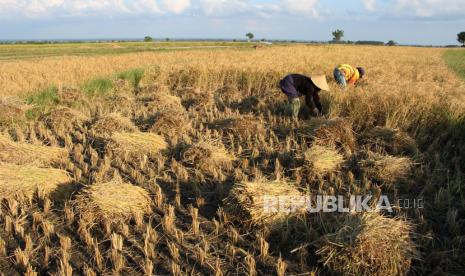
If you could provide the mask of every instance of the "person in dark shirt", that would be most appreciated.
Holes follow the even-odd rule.
[[[298,119],[299,112],[301,104],[300,103],[300,97],[305,95],[305,102],[306,104],[314,114],[312,115],[318,115],[322,114],[322,107],[318,93],[322,90],[329,91],[329,87],[327,83],[325,75],[319,75],[307,77],[307,76],[299,74],[290,74],[280,81],[280,87],[283,93],[285,93],[287,96],[291,105],[292,115],[294,119]]]

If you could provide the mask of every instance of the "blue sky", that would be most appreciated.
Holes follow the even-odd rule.
[[[257,38],[311,40],[330,40],[332,30],[338,28],[345,30],[345,40],[376,40],[387,41],[391,39],[404,44],[457,44],[456,34],[461,31],[465,31],[465,0],[271,0],[267,1],[263,0],[0,0],[0,39],[68,39],[91,38],[136,38],[148,35],[159,38],[244,38],[245,32],[253,32]]]

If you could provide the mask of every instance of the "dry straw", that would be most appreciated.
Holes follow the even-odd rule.
[[[14,142],[9,137],[0,134],[0,162],[6,162],[18,165],[31,165],[41,167],[58,166],[64,164],[68,157],[68,153],[65,149],[57,147],[52,147]]]
[[[348,151],[353,152],[356,147],[356,140],[352,128],[351,123],[344,119],[340,118],[332,119],[317,118],[313,118],[303,123],[302,127],[298,130],[301,135],[307,135],[313,137],[316,144],[333,147],[339,147]]]
[[[55,131],[68,132],[72,130],[76,127],[81,127],[88,118],[83,114],[75,110],[66,107],[62,107],[53,110],[49,113],[41,117],[41,120],[45,122],[48,127],[55,130]]]
[[[361,161],[361,166],[363,170],[368,177],[373,178],[386,184],[392,184],[398,181],[405,180],[411,170],[413,163],[410,158],[402,157],[397,157],[370,152],[368,152],[366,159]]]
[[[418,150],[415,140],[406,133],[399,130],[386,127],[375,127],[367,132],[362,138],[365,143],[381,147],[385,149],[388,153],[395,154],[417,154]]]
[[[38,168],[33,166],[23,165],[17,165],[4,163],[0,163],[0,197],[7,198],[17,196],[24,197],[28,199],[32,199],[35,193],[38,191],[43,195],[49,195],[57,191],[63,186],[70,185],[72,181],[68,173],[62,170],[49,168]],[[60,197],[59,192],[55,196]]]
[[[92,125],[90,129],[90,133],[94,136],[100,138],[110,138],[113,133],[118,132],[129,132],[136,131],[136,128],[129,118],[128,118],[116,113],[112,113],[97,119]]]
[[[164,111],[158,112],[154,117],[154,122],[150,128],[149,131],[153,133],[164,135],[169,136],[167,137],[181,136],[186,133],[190,130],[192,126],[190,121],[188,117],[186,116],[185,112],[178,110],[169,109]]]
[[[275,205],[269,205],[267,210],[268,199],[277,199],[282,196],[290,198],[295,197],[296,200],[301,200],[303,195],[293,184],[284,182],[255,181],[257,182],[244,182],[235,184],[229,195],[225,200],[224,205],[225,210],[229,215],[229,217],[234,218],[238,221],[254,226],[267,226],[273,228],[278,226],[296,213],[289,213]],[[298,214],[305,211],[302,207],[296,210]],[[292,208],[292,206],[283,206],[286,208]],[[273,207],[278,209],[273,211]]]
[[[145,156],[153,157],[157,155],[160,151],[166,149],[168,145],[167,144],[162,136],[150,133],[136,132],[124,133],[126,132],[115,132],[111,137],[110,141],[107,146],[107,148],[117,155],[125,159],[139,159]]]
[[[139,217],[151,212],[151,200],[148,193],[145,189],[123,182],[120,178],[116,178],[110,182],[102,183],[98,183],[88,186],[81,194],[77,195],[74,205],[79,212],[82,218],[87,221],[97,221],[108,220],[125,221],[135,217]]]
[[[226,131],[230,132],[239,136],[244,137],[255,135],[265,135],[266,131],[263,122],[251,116],[243,116],[243,117],[223,119],[215,121],[211,124],[211,128],[214,129]]]
[[[218,170],[232,170],[232,161],[235,160],[235,157],[229,153],[224,147],[215,146],[213,142],[207,141],[203,141],[190,146],[183,154],[183,161],[187,162],[204,173],[211,175],[215,175]]]
[[[314,145],[304,153],[305,161],[313,170],[316,174],[325,174],[337,170],[343,162],[344,160],[343,156],[335,150],[325,147],[317,145]]]
[[[400,219],[388,218],[376,213],[366,213],[361,215],[351,215],[347,216],[344,222],[340,224],[334,232],[326,234],[319,240],[317,253],[320,257],[323,264],[339,274],[346,275],[404,275],[409,271],[412,259],[418,258],[418,253],[416,247],[411,238],[412,225],[407,221]]]
[[[160,111],[173,109],[174,110],[184,110],[184,108],[181,102],[181,98],[172,95],[166,92],[159,91],[154,93],[149,94],[149,96],[145,97],[143,100],[147,102],[146,104],[148,112],[156,112]]]
[[[25,105],[21,100],[15,97],[0,97],[0,123],[7,124],[18,122],[22,122],[26,120],[26,115],[25,111],[30,107]]]

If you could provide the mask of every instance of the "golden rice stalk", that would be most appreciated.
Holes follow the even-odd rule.
[[[415,140],[406,133],[399,130],[386,127],[375,127],[367,132],[362,138],[362,142],[382,147],[390,154],[414,154],[418,153],[418,149]]]
[[[14,123],[26,121],[26,110],[30,107],[23,103],[20,99],[13,97],[0,97],[0,125],[4,124],[7,125]]]
[[[49,168],[40,168],[24,165],[17,165],[4,163],[0,163],[0,198],[10,198],[16,196],[21,196],[27,199],[32,199],[37,190],[42,195],[53,195],[55,197],[61,197],[57,189],[70,184],[72,180],[66,171]]]
[[[184,111],[169,109],[170,110],[165,110],[157,113],[154,118],[154,122],[150,128],[149,131],[156,134],[165,135],[168,137],[180,136],[188,132],[192,127],[191,123],[189,119],[186,115]]]
[[[255,182],[249,182],[237,183],[231,190],[229,195],[224,201],[224,208],[229,217],[234,218],[239,221],[255,226],[267,225],[271,228],[275,227],[284,222],[292,215],[294,210],[297,213],[304,212],[305,207],[300,201],[303,195],[295,186],[290,183],[282,182],[274,182],[259,181]],[[283,196],[286,197],[287,206],[280,206],[278,199]],[[291,199],[295,199],[297,204],[293,207]]]
[[[54,130],[58,133],[65,132],[71,132],[74,128],[82,126],[88,118],[83,114],[78,111],[66,107],[62,107],[53,110],[47,114],[43,115],[40,119],[50,128]]]
[[[254,117],[250,116],[243,116],[243,117],[224,119],[219,120],[212,123],[211,126],[212,129],[225,130],[234,134],[242,137],[246,137],[256,135],[265,135],[266,131],[263,122],[262,122]]]
[[[98,138],[110,138],[114,132],[131,132],[136,131],[136,128],[129,118],[128,118],[116,113],[112,113],[97,119],[92,125],[90,129],[90,134]]]
[[[409,271],[412,259],[417,259],[419,256],[415,245],[410,236],[413,227],[408,221],[396,218],[388,218],[376,213],[365,213],[361,215],[348,215],[343,223],[337,226],[334,232],[325,234],[318,242],[318,248],[317,253],[320,257],[321,262],[332,270],[343,275],[404,275]]]
[[[104,220],[115,221],[126,221],[137,216],[142,216],[151,212],[151,200],[148,193],[145,189],[124,182],[120,179],[115,179],[110,182],[104,183],[98,183],[88,186],[81,194],[77,195],[74,205],[84,220],[93,221],[100,221]]]
[[[111,151],[117,156],[119,156],[123,159],[138,160],[146,156],[153,157],[162,150],[166,149],[168,146],[163,137],[152,133],[134,132],[130,133],[126,132],[115,132],[111,137],[110,141],[106,147]]]
[[[158,91],[159,92],[152,93],[151,92],[150,97],[146,98],[147,104],[147,111],[150,112],[157,112],[165,110],[184,110],[184,108],[179,97],[171,95],[166,92]]]
[[[192,108],[196,109],[196,108],[212,106],[215,104],[214,98],[212,93],[211,92],[198,89],[187,88],[180,91],[179,92],[180,95],[182,95],[182,100],[184,104],[187,108]]]
[[[12,141],[9,137],[0,134],[0,161],[18,165],[32,165],[40,167],[45,167],[61,165],[65,163],[68,157],[68,153],[65,149],[57,147],[52,147],[36,145],[25,143],[19,143]]]
[[[204,173],[211,176],[216,174],[218,170],[233,170],[232,162],[236,158],[229,153],[224,147],[219,147],[208,141],[203,141],[190,146],[183,154],[183,161],[187,162]]]
[[[308,165],[313,169],[315,173],[320,175],[328,173],[334,171],[339,167],[340,167],[344,160],[343,156],[335,150],[318,145],[314,145],[304,153],[305,160]]]
[[[351,123],[344,119],[340,118],[333,119],[317,118],[312,118],[304,123],[299,129],[298,132],[299,134],[313,137],[316,144],[323,145],[321,146],[339,147],[345,150],[352,152],[356,149],[356,140],[352,128]]]
[[[413,163],[410,158],[402,157],[396,157],[388,155],[383,155],[376,153],[368,152],[368,157],[360,162],[362,168],[366,175],[369,177],[382,182],[386,184],[392,184],[398,181],[405,180],[408,175],[412,169]]]

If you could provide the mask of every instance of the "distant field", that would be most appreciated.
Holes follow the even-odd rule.
[[[447,63],[461,78],[465,79],[465,52],[464,48],[459,50],[451,50],[447,51],[444,55],[444,57]]]
[[[45,44],[25,44],[9,45],[11,44],[0,45],[0,60],[35,58],[70,55],[77,56],[104,55],[112,55],[128,53],[161,51],[172,50],[180,50],[201,48],[226,48],[245,47],[253,45],[253,43],[241,42],[191,42],[187,41],[185,42],[131,42],[79,43]]]

